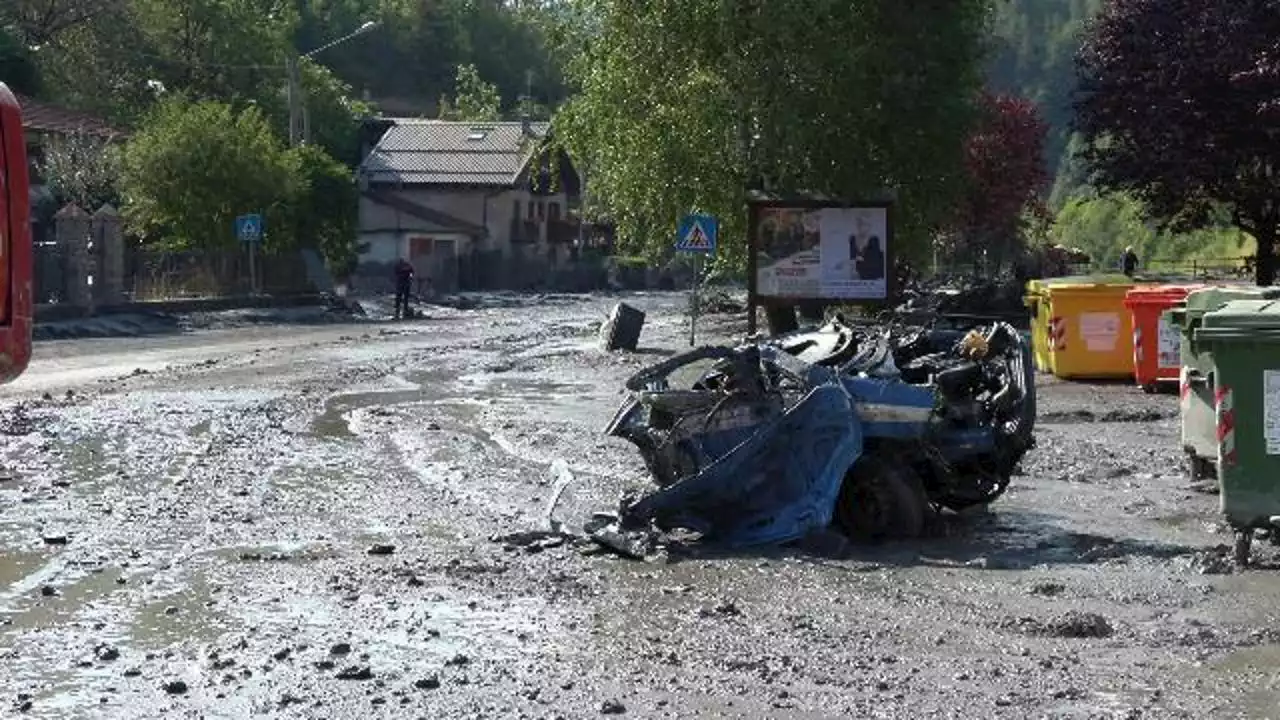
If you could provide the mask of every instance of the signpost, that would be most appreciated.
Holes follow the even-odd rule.
[[[248,248],[250,283],[250,294],[257,294],[258,290],[256,262],[257,246],[262,242],[264,227],[262,216],[256,213],[237,216],[235,224],[236,237]]]
[[[719,222],[716,217],[703,214],[690,214],[683,218],[678,227],[675,248],[678,252],[694,253],[696,257],[695,262],[695,277],[691,302],[690,346],[696,346],[696,321],[698,313],[699,293],[704,263],[702,258],[707,255],[714,254],[718,239]]]

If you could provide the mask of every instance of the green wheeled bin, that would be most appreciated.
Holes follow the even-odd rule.
[[[1227,521],[1236,531],[1235,560],[1240,567],[1248,564],[1254,530],[1258,528],[1280,529],[1280,300],[1256,299],[1233,301],[1205,315],[1201,327],[1194,332],[1194,344],[1212,353],[1214,364],[1214,386],[1218,467],[1221,509]]]
[[[1188,458],[1189,473],[1193,481],[1211,479],[1217,476],[1217,425],[1214,400],[1214,361],[1210,348],[1194,344],[1194,331],[1201,326],[1204,316],[1234,300],[1257,299],[1280,299],[1280,288],[1239,284],[1211,286],[1189,293],[1185,299],[1169,312],[1180,331],[1180,346],[1181,366],[1179,387],[1182,446]]]

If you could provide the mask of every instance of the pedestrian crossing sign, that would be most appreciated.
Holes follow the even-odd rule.
[[[718,220],[713,216],[697,214],[687,215],[681,222],[677,234],[676,250],[686,252],[714,253],[717,241],[718,229]]]

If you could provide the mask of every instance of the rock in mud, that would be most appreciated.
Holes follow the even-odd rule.
[[[349,643],[343,642],[332,645],[329,651],[330,655],[339,656],[345,655],[350,653],[352,649]]]
[[[363,665],[358,666],[353,665],[345,667],[338,672],[335,677],[340,680],[354,680],[358,681],[371,680],[374,676],[370,667]]]
[[[1065,587],[1062,583],[1045,581],[1047,582],[1038,582],[1032,585],[1028,590],[1029,594],[1047,597],[1056,597],[1065,591]]]
[[[1096,613],[1072,611],[1046,622],[1031,618],[1021,618],[1008,624],[1027,634],[1061,638],[1084,639],[1098,639],[1111,637],[1114,633],[1114,628],[1107,619]]]
[[[459,653],[455,655],[446,662],[446,666],[461,667],[470,663],[470,658],[464,654]]]
[[[49,585],[46,585],[41,588],[41,595],[44,597],[55,597],[59,595],[59,591],[54,587]]]
[[[42,537],[43,542],[47,545],[56,546],[68,545],[69,540],[68,536],[64,534],[47,534]]]
[[[369,547],[366,554],[373,556],[385,556],[393,554],[396,550],[396,546],[392,544],[378,543]]]
[[[626,713],[626,706],[620,701],[616,699],[609,699],[602,703],[600,712],[604,715],[618,715]]]
[[[438,689],[441,684],[439,678],[433,675],[418,679],[414,683],[414,687],[420,690],[431,690]]]
[[[1193,571],[1206,575],[1232,574],[1234,570],[1234,565],[1229,548],[1221,547],[1195,553],[1191,558],[1190,566]]]
[[[116,660],[120,657],[120,653],[118,649],[109,645],[100,645],[95,650],[95,657],[101,662],[110,662]]]
[[[165,682],[162,687],[167,694],[174,695],[182,695],[188,692],[188,686],[183,680],[171,680]]]
[[[736,617],[742,614],[741,609],[732,601],[723,601],[712,607],[704,607],[699,610],[699,616],[704,618],[713,617]]]

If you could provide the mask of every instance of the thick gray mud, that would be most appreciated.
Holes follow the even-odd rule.
[[[1264,544],[1256,571],[1232,572],[1214,497],[1192,488],[1181,462],[1176,399],[1118,385],[1079,385],[1042,379],[1037,446],[1007,494],[985,512],[946,517],[920,542],[851,548],[836,540],[749,554],[679,554],[657,564],[625,561],[570,542],[514,543],[492,538],[546,526],[548,499],[567,475],[574,477],[555,512],[570,528],[645,480],[639,457],[628,445],[601,436],[629,373],[688,344],[682,296],[650,295],[631,298],[650,313],[641,353],[610,355],[596,351],[594,333],[611,300],[564,297],[437,314],[425,321],[341,326],[225,328],[166,338],[41,342],[29,374],[0,393],[0,717],[587,718],[602,716],[788,718],[1264,718],[1276,715],[1275,669],[1280,658],[1280,555]],[[699,324],[708,342],[742,332],[737,319],[714,315]]]

